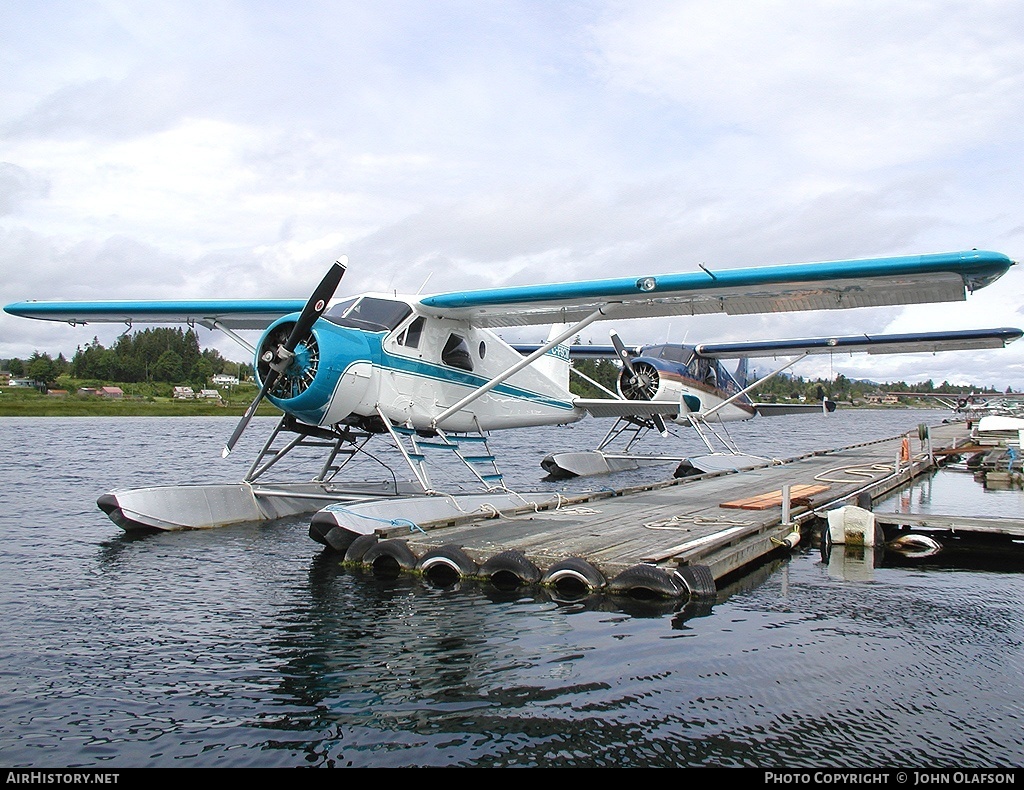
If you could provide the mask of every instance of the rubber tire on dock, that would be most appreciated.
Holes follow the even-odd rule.
[[[416,570],[420,572],[431,581],[442,586],[449,586],[457,580],[476,576],[478,572],[478,565],[459,546],[451,545],[445,545],[438,548],[429,550],[423,554],[416,565]]]
[[[541,578],[541,573],[537,566],[517,550],[505,550],[491,557],[480,568],[479,575],[501,589],[513,589],[523,586],[537,584]]]
[[[591,592],[599,591],[605,587],[606,580],[602,573],[590,563],[580,558],[572,557],[557,562],[550,566],[541,578],[541,585],[571,592],[581,589]]]
[[[376,543],[367,549],[362,558],[362,564],[369,567],[375,575],[386,578],[396,577],[401,571],[410,571],[415,569],[417,562],[417,558],[405,541],[397,539],[389,539]]]
[[[686,565],[678,567],[674,574],[675,578],[679,580],[680,584],[686,588],[691,596],[699,598],[707,598],[714,597],[717,593],[717,589],[713,575],[707,566],[695,565]]]
[[[361,564],[366,551],[378,542],[377,536],[373,534],[366,534],[358,537],[348,546],[343,562],[347,564]]]
[[[628,595],[639,598],[677,598],[689,595],[689,589],[681,582],[661,568],[646,564],[638,564],[621,572],[608,583],[606,591],[612,594]]]

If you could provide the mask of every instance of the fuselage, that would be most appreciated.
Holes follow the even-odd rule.
[[[333,304],[314,325],[309,337],[297,346],[294,360],[268,396],[275,406],[311,425],[359,424],[372,429],[382,416],[393,424],[421,430],[478,431],[567,423],[582,419],[584,412],[574,407],[568,387],[568,359],[564,361],[564,373],[549,374],[559,366],[526,367],[435,425],[438,416],[522,360],[522,356],[492,331],[461,321],[418,313],[413,300],[370,293]],[[257,355],[257,371],[262,381],[269,369],[261,357],[289,333],[297,318],[293,315],[281,318],[264,333]]]
[[[621,396],[631,400],[666,400],[679,402],[683,408],[672,420],[683,425],[688,423],[687,412],[703,415],[731,398],[731,402],[713,412],[707,419],[720,422],[750,419],[756,415],[756,408],[746,395],[739,395],[743,388],[719,360],[697,355],[692,346],[673,344],[642,347],[638,355],[631,360],[633,374],[625,367],[618,378],[618,391]]]

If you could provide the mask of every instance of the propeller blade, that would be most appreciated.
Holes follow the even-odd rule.
[[[305,304],[296,323],[283,347],[286,356],[290,356],[300,341],[307,336],[318,318],[324,313],[330,300],[334,295],[347,267],[347,257],[343,256],[334,263]],[[262,387],[253,401],[246,410],[222,451],[222,457],[226,458],[231,452],[263,399],[276,382],[284,366],[279,356],[268,370]]]
[[[247,408],[240,421],[222,451],[222,458],[227,458],[231,452],[247,426],[267,392],[277,379],[277,371],[271,368],[264,383],[256,397]]]
[[[629,373],[635,376],[635,372],[630,355],[616,332],[611,329],[610,336],[611,340],[618,356]]]
[[[287,351],[294,351],[299,341],[306,336],[318,318],[322,315],[335,292],[346,270],[347,257],[343,256],[334,263],[315,290],[305,305],[285,345]]]

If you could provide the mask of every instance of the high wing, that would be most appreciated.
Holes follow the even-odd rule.
[[[863,335],[785,340],[725,343],[696,345],[695,352],[699,356],[718,359],[781,356],[804,354],[810,355],[859,352],[871,354],[885,354],[963,350],[1004,347],[1024,335],[1024,331],[1014,328],[963,330],[882,335]]]
[[[659,275],[446,293],[421,298],[419,306],[426,312],[441,316],[468,319],[479,325],[492,327],[577,322],[600,312],[601,317],[627,318],[724,313],[736,315],[955,301],[963,301],[968,293],[990,284],[1004,274],[1014,262],[999,252],[971,251],[735,269]]]
[[[22,317],[79,324],[94,323],[123,323],[129,326],[135,323],[184,324],[235,330],[263,330],[281,316],[301,311],[307,301],[302,299],[286,300],[223,300],[165,300],[60,302],[56,301],[24,301],[5,306],[5,312]]]
[[[734,315],[955,301],[1001,277],[1015,263],[1002,253],[973,250],[958,252],[709,271],[633,277],[443,293],[421,298],[416,306],[427,314],[469,320],[480,326],[492,327],[563,323],[606,317],[627,318],[725,313]],[[90,301],[81,302],[27,301],[5,306],[5,312],[23,317],[76,323],[180,323],[230,329],[263,329],[280,316],[300,311],[306,303],[303,299],[268,300]]]

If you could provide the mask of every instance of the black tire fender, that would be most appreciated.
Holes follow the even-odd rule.
[[[384,575],[396,575],[401,571],[410,571],[415,569],[417,562],[417,558],[405,541],[397,539],[390,539],[379,541],[367,549],[362,558],[362,564],[371,568],[375,574]]]
[[[573,589],[582,587],[591,591],[601,590],[606,584],[606,580],[602,573],[590,563],[580,558],[572,557],[557,562],[550,566],[544,574],[540,583],[544,586]]]
[[[537,584],[541,578],[541,573],[535,564],[519,551],[515,550],[506,550],[489,558],[480,568],[479,575],[499,587],[510,588],[526,585]]]
[[[641,598],[676,598],[690,594],[688,590],[664,570],[648,564],[638,564],[621,572],[608,583],[607,592],[614,594],[623,594]]]
[[[426,551],[416,564],[416,570],[433,580],[441,582],[449,581],[455,578],[467,578],[476,576],[478,572],[478,565],[459,546],[451,545],[446,545]]]
[[[354,539],[349,545],[345,552],[344,561],[347,564],[357,564],[362,563],[364,554],[367,550],[378,542],[378,537],[374,534],[364,534]]]

